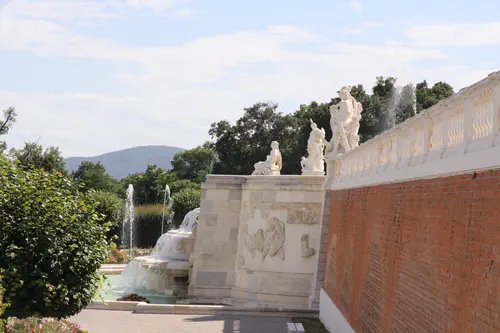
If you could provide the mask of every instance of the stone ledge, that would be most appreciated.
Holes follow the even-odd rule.
[[[111,301],[107,302],[94,302],[85,309],[102,310],[132,311],[136,313],[147,314],[228,314],[246,314],[253,313],[257,314],[261,313],[281,315],[289,315],[293,314],[310,315],[317,317],[319,313],[318,309],[298,308],[272,307],[247,307],[239,306],[217,305],[198,305],[188,304],[184,305],[172,304],[148,304],[144,302],[130,302]]]

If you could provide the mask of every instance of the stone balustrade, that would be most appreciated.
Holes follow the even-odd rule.
[[[355,148],[341,156],[327,156],[328,171],[326,189],[338,189],[371,185],[381,183],[442,175],[442,174],[500,166],[499,152],[495,148],[500,146],[499,129],[500,94],[500,72],[496,72],[469,87],[463,89],[453,96],[441,102]]]

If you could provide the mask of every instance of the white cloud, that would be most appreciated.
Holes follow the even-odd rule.
[[[401,83],[407,82],[445,80],[459,88],[478,80],[488,73],[464,66],[449,66],[432,70],[422,67],[421,61],[431,59],[452,61],[441,50],[420,46],[407,46],[395,42],[370,46],[336,42],[296,27],[276,26],[259,31],[241,31],[196,39],[181,44],[150,47],[133,47],[110,40],[78,34],[59,24],[39,17],[22,17],[9,15],[2,17],[0,24],[0,51],[13,50],[29,52],[48,57],[97,59],[105,62],[134,64],[134,70],[114,73],[112,79],[134,91],[126,95],[86,94],[46,94],[0,91],[0,106],[16,105],[19,112],[19,121],[7,138],[9,143],[20,147],[24,141],[42,139],[40,143],[59,146],[66,156],[91,155],[138,145],[157,144],[173,145],[189,148],[201,143],[208,138],[208,130],[211,123],[223,119],[233,121],[240,116],[243,108],[261,100],[273,100],[283,104],[285,113],[293,111],[302,103],[330,100],[341,85],[361,83],[370,88],[378,74],[397,76]],[[367,27],[376,27],[380,23],[368,22]],[[299,47],[306,42],[307,48]]]
[[[361,3],[356,1],[352,1],[350,2],[349,3],[350,7],[351,7],[357,10],[361,10],[363,7]]]
[[[410,39],[414,43],[421,46],[471,46],[500,45],[500,22],[492,22],[490,23],[466,24],[451,23],[447,24],[419,25],[409,28],[405,33],[406,37]]]
[[[70,21],[76,21],[76,23],[85,24],[100,22],[107,19],[126,16],[132,11],[143,10],[147,10],[159,13],[164,13],[170,10],[175,10],[174,14],[178,17],[186,17],[192,14],[193,10],[186,6],[187,0],[10,0],[4,7],[0,7],[0,16],[13,17],[28,19],[36,19]]]
[[[382,22],[374,21],[369,21],[371,22],[366,22],[359,26],[355,28],[347,28],[344,30],[346,33],[353,34],[358,34],[364,31],[381,27],[384,25]]]
[[[177,9],[174,13],[174,16],[178,18],[185,18],[189,17],[193,15],[193,10],[192,10],[189,8],[182,8],[178,10]]]

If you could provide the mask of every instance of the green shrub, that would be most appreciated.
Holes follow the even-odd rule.
[[[181,190],[173,195],[172,197],[174,201],[173,205],[173,209],[175,213],[174,218],[174,223],[178,226],[182,221],[185,215],[190,211],[200,206],[201,196],[201,189],[189,188],[189,187]]]
[[[9,305],[4,315],[22,318],[31,316],[52,317],[62,318],[76,314],[90,303],[98,290],[102,277],[98,270],[108,254],[108,243],[105,238],[110,224],[102,224],[102,215],[96,211],[97,202],[91,197],[75,193],[72,182],[59,173],[48,173],[38,169],[24,170],[15,166],[5,159],[0,158],[0,269],[4,269],[3,278],[4,296]]]
[[[184,180],[177,180],[169,184],[170,189],[173,194],[177,193],[184,189],[189,188],[195,189],[199,189],[201,188],[200,184],[198,184],[192,181],[183,179]]]
[[[100,191],[89,191],[87,194],[91,199],[97,203],[96,207],[96,211],[103,215],[104,215],[103,223],[111,223],[110,229],[107,234],[108,240],[113,240],[115,237],[117,241],[120,236],[121,226],[121,222],[123,218],[124,212],[124,204],[123,200],[119,198],[116,194],[110,192]]]
[[[5,328],[6,322],[3,315],[7,306],[8,305],[4,303],[3,298],[4,290],[2,286],[2,270],[0,270],[0,333],[4,333],[5,332]]]

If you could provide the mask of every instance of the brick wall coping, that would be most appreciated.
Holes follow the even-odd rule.
[[[373,185],[384,183],[439,176],[470,171],[500,167],[500,139],[499,135],[500,121],[500,71],[491,74],[486,78],[460,91],[456,94],[368,141],[341,156],[327,156],[328,177],[324,188],[333,190]]]

